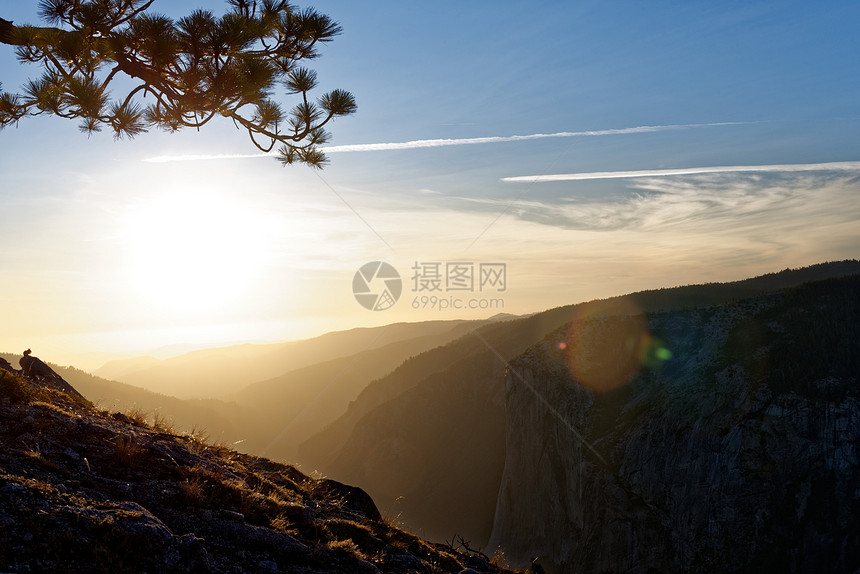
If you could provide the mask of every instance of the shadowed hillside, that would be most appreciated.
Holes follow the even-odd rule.
[[[362,484],[386,510],[429,537],[443,541],[458,532],[478,544],[485,544],[490,534],[505,458],[505,416],[504,387],[506,363],[570,320],[584,304],[555,309],[529,317],[483,327],[446,346],[415,357],[389,375],[369,385],[341,418],[302,445],[298,461],[336,477]],[[846,261],[790,270],[732,283],[700,285],[641,292],[602,301],[603,313],[610,316],[615,308],[632,306],[647,313],[727,304],[744,298],[791,287],[818,278],[860,273],[860,262]]]
[[[514,563],[526,565],[532,555],[548,556],[567,574],[598,572],[856,572],[860,564],[860,462],[857,451],[860,429],[860,276],[824,280],[722,305],[636,316],[586,316],[554,333],[512,363],[506,379],[507,426],[506,459],[490,545],[504,547]],[[609,390],[597,384],[596,369],[606,373],[638,352],[635,346],[617,351],[614,364],[599,365],[600,352],[632,337],[649,344],[632,379]]]
[[[287,373],[275,378],[250,385],[235,395],[235,401],[244,412],[252,410],[259,414],[252,419],[235,420],[247,437],[247,448],[281,460],[296,460],[298,445],[345,413],[348,405],[373,380],[387,374],[409,358],[460,337],[473,325],[481,325],[483,320],[455,325],[442,333],[406,339],[349,356],[322,362]]]

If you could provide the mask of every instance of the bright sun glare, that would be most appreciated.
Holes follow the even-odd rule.
[[[155,197],[148,198],[136,207],[128,219],[126,233],[131,262],[131,278],[137,291],[153,306],[161,310],[192,312],[209,312],[228,308],[254,279],[262,264],[264,243],[260,223],[249,209],[236,201],[213,193],[200,191],[170,191]]]

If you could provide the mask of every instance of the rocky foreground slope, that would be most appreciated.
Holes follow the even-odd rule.
[[[822,281],[730,304],[661,313],[639,314],[634,307],[586,310],[513,363],[506,378],[507,454],[490,547],[503,546],[514,564],[545,554],[565,572],[857,572],[860,567],[860,276]]]
[[[427,543],[385,521],[366,492],[331,480],[309,478],[294,468],[206,442],[194,436],[175,434],[161,422],[147,424],[136,414],[107,413],[82,400],[0,368],[0,572],[281,572],[290,573],[341,572],[454,572],[506,572],[466,548]]]

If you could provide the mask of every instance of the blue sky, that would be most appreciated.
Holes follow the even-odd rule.
[[[345,27],[314,63],[323,90],[342,87],[356,94],[358,114],[334,122],[331,164],[318,175],[303,167],[282,169],[273,159],[256,157],[248,138],[225,123],[199,133],[145,134],[130,142],[114,142],[108,133],[86,138],[71,121],[32,117],[0,132],[0,205],[5,217],[0,233],[1,350],[40,344],[44,354],[76,360],[84,352],[138,353],[172,343],[207,344],[289,339],[331,329],[409,320],[487,316],[493,312],[415,309],[409,269],[417,261],[507,262],[509,284],[501,310],[519,313],[646,288],[731,279],[828,260],[857,257],[860,245],[860,62],[856,30],[860,9],[857,2],[436,2],[431,5],[382,1],[358,3],[343,0],[314,3]],[[404,276],[405,295],[392,310],[370,313],[356,304],[350,290],[353,274],[364,261],[389,260]],[[16,90],[28,75],[8,47],[0,46],[0,79],[5,90]],[[35,3],[0,0],[0,16],[18,22],[36,22]],[[154,8],[176,18],[201,5],[220,13],[227,3],[156,1]],[[627,177],[592,178],[595,172],[623,172]],[[701,168],[757,166],[754,171]],[[184,156],[225,157],[181,162]]]

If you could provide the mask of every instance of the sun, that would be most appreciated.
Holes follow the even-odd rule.
[[[166,192],[143,200],[134,208],[127,219],[125,235],[128,249],[130,278],[136,291],[151,305],[159,309],[177,312],[210,312],[225,309],[234,303],[253,283],[263,263],[266,244],[261,223],[252,210],[234,198],[210,192],[184,190]]]

